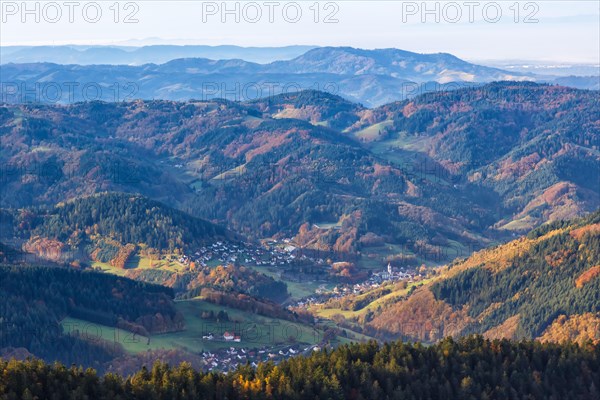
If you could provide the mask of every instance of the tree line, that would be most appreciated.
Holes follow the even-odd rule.
[[[218,399],[448,399],[474,400],[491,399],[553,399],[590,400],[599,398],[600,366],[600,347],[589,344],[582,346],[575,344],[544,344],[532,341],[486,340],[479,336],[469,336],[456,341],[449,338],[431,346],[394,342],[381,345],[375,342],[345,345],[331,351],[319,351],[305,357],[295,357],[275,365],[271,363],[259,364],[257,368],[245,365],[230,373],[199,372],[184,362],[175,368],[159,362],[125,378],[111,373],[100,376],[93,370],[73,366],[68,368],[60,364],[46,364],[38,360],[16,361],[0,361],[0,395],[5,399],[61,398],[84,399]]]

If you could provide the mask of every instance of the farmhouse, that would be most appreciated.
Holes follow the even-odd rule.
[[[224,340],[227,341],[241,342],[241,337],[239,336],[237,336],[233,333],[231,333],[226,331],[223,335]]]

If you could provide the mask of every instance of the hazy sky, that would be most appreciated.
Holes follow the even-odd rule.
[[[127,2],[103,1],[26,1],[1,1],[0,45],[79,44],[206,44],[211,45],[232,44],[244,46],[281,46],[293,44],[347,46],[366,48],[394,47],[419,52],[448,52],[469,60],[491,60],[514,59],[600,63],[600,4],[599,0],[581,1],[458,1],[454,2],[416,1],[263,1],[221,2],[148,0]]]

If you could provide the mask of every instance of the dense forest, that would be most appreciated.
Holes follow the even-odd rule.
[[[332,351],[318,351],[308,356],[291,358],[276,366],[271,363],[261,364],[255,369],[249,366],[240,366],[235,372],[227,374],[197,372],[188,363],[175,367],[157,363],[126,378],[111,374],[99,376],[91,369],[86,370],[73,366],[68,368],[59,364],[49,365],[39,361],[0,361],[0,395],[5,399],[70,398],[167,400],[180,399],[372,399],[445,399],[477,400],[492,399],[551,399],[592,400],[600,398],[600,346],[568,344],[543,344],[529,341],[513,342],[506,340],[487,341],[477,335],[456,340],[447,339],[429,347],[398,342],[381,345],[374,343],[344,345]]]
[[[166,332],[182,329],[184,325],[183,317],[175,309],[172,299],[174,294],[170,288],[140,282],[107,274],[88,271],[83,272],[70,268],[21,266],[0,266],[0,348],[23,348],[35,356],[50,360],[60,360],[64,362],[98,366],[122,352],[117,343],[90,342],[78,337],[77,332],[65,332],[59,323],[67,316],[83,319],[90,322],[124,329],[141,334],[152,332]]]
[[[305,119],[315,123],[323,121],[326,121],[326,126],[341,131],[359,121],[360,118],[358,114],[365,109],[361,105],[355,104],[340,97],[326,92],[322,92],[314,90],[303,90],[305,91],[286,93],[248,102],[249,104],[264,113],[280,117],[290,118]]]
[[[75,199],[58,205],[47,212],[40,210],[33,220],[31,235],[36,235],[64,242],[76,247],[93,237],[110,238],[123,245],[130,244],[136,245],[143,244],[150,248],[169,251],[198,248],[203,244],[226,237],[226,229],[206,221],[192,217],[183,212],[138,195],[122,193],[104,193],[97,195]]]
[[[600,311],[600,280],[593,275],[583,283],[578,285],[575,281],[587,271],[600,264],[600,237],[598,229],[600,222],[600,212],[597,212],[583,222],[576,223],[561,233],[558,223],[549,232],[547,227],[541,228],[539,232],[533,231],[529,236],[536,238],[548,235],[545,239],[535,243],[524,253],[513,258],[501,270],[483,267],[468,269],[432,286],[432,291],[436,298],[446,301],[455,308],[467,307],[469,316],[475,319],[480,315],[486,315],[468,330],[483,332],[502,323],[512,316],[519,314],[519,323],[513,337],[538,338],[548,326],[560,315],[573,315]],[[483,314],[488,307],[493,307],[490,312]]]

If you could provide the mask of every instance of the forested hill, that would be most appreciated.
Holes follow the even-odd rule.
[[[77,247],[91,241],[96,243],[100,240],[112,240],[123,246],[130,244],[136,246],[140,245],[159,250],[180,250],[198,247],[208,242],[233,237],[225,228],[191,216],[185,213],[139,195],[123,193],[103,193],[60,203],[51,209],[39,208],[32,208],[18,215],[16,224],[29,229],[20,231],[33,238],[40,237]]]
[[[363,106],[353,103],[338,96],[325,92],[313,90],[306,90],[304,91],[287,93],[247,102],[248,105],[272,116],[276,118],[292,118],[310,121],[311,123],[318,124],[320,123],[337,130],[342,130],[358,122],[360,118],[359,115],[367,110]]]
[[[276,366],[271,363],[259,365],[256,369],[243,365],[230,374],[204,373],[193,370],[188,363],[175,368],[156,363],[152,368],[144,368],[131,377],[123,378],[110,374],[99,378],[93,370],[44,364],[37,361],[15,362],[0,361],[0,396],[10,399],[55,398],[130,399],[150,400],[195,399],[280,399],[284,400],[305,399],[371,399],[375,400],[394,399],[412,400],[417,399],[474,400],[497,399],[552,399],[591,400],[600,398],[600,346],[587,345],[582,347],[575,345],[542,344],[533,342],[486,341],[479,337],[469,337],[455,342],[449,338],[433,346],[411,345],[396,343],[379,346],[375,343],[344,345],[331,352],[315,352],[309,356],[292,358]]]
[[[258,104],[242,104],[217,100],[180,103],[163,101],[111,103],[89,102],[67,106],[9,105],[0,107],[0,138],[3,149],[0,159],[7,166],[0,201],[4,207],[20,208],[33,205],[47,205],[102,191],[138,193],[223,225],[252,239],[274,236],[298,237],[298,242],[309,248],[350,253],[359,251],[361,237],[377,235],[392,243],[405,243],[409,246],[417,240],[445,248],[455,242],[487,242],[484,232],[496,219],[479,204],[479,197],[486,197],[475,188],[448,189],[448,185],[432,180],[418,181],[409,177],[402,168],[372,154],[350,135],[313,123],[261,112]],[[353,108],[339,98],[312,92],[297,100],[297,105],[303,106],[323,97],[331,99],[322,109],[323,116],[337,115],[337,104],[343,102],[347,113]],[[315,229],[315,225],[335,225],[341,229]],[[417,213],[426,214],[429,222],[425,228]],[[283,103],[293,99],[281,98]]]
[[[441,270],[439,276],[430,283],[414,291],[410,296],[385,308],[368,322],[367,326],[383,335],[402,336],[432,342],[448,335],[463,335],[476,332],[491,338],[535,338],[555,341],[574,340],[582,343],[588,340],[600,342],[600,210],[582,219],[561,221],[542,226],[525,237],[500,246],[475,253],[466,260],[456,262]]]

